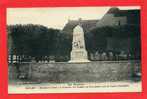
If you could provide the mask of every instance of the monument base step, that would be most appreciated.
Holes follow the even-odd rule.
[[[80,59],[78,60],[71,60],[67,62],[72,63],[81,63],[92,62],[86,59],[81,59],[83,60]]]

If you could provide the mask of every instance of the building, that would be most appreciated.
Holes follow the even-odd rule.
[[[136,9],[132,10],[121,10],[118,8],[110,8],[110,10],[108,10],[108,11],[101,19],[93,20],[81,20],[82,25],[84,29],[85,34],[86,33],[93,29],[97,27],[111,26],[124,25],[140,25],[140,10]],[[71,34],[73,29],[77,24],[78,26],[78,20],[68,20],[68,22],[63,29],[63,32]]]
[[[94,20],[80,20],[85,33],[86,46],[87,50],[91,47],[89,46],[93,43],[89,43],[87,42],[91,42],[87,40],[93,40],[93,34],[91,31],[97,28],[108,27],[126,26],[131,27],[140,28],[140,10],[136,9],[126,10],[121,10],[118,8],[110,8],[106,14],[100,19]],[[105,47],[101,49],[104,51],[108,51],[117,52],[117,54],[121,54],[123,53],[127,55],[123,55],[128,57],[130,54],[134,54],[136,55],[132,55],[134,59],[134,57],[138,59],[139,58],[140,60],[140,29],[138,33],[131,34],[131,35],[127,34],[130,30],[131,33],[130,28],[127,32],[123,32],[123,34],[118,34],[117,35],[113,34],[111,36],[99,37],[105,39],[105,41],[103,40],[99,40],[99,42],[95,42],[100,44],[96,44],[98,45],[102,45],[101,43],[106,42]],[[67,34],[72,35],[73,31],[72,31],[75,26],[77,25],[79,20],[69,20],[68,22],[63,29],[63,32]],[[100,46],[95,46],[98,50],[99,51]],[[95,51],[94,53],[89,51],[89,55],[91,53],[95,54],[97,52]],[[126,35],[123,38],[123,36],[121,37],[121,35]],[[106,34],[108,35],[111,33],[109,32]],[[100,34],[99,36],[101,36]],[[133,37],[132,35],[133,34]]]
[[[118,8],[112,8],[101,18],[99,22],[98,21],[96,25],[97,27],[110,26],[125,25],[140,25],[140,10],[136,9],[130,10],[121,10]]]

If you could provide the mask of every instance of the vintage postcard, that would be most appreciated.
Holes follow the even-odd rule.
[[[8,64],[9,62],[8,71],[9,77],[8,90],[9,94],[17,94],[44,93],[74,93],[97,92],[142,92],[141,77],[141,41],[140,18],[140,6],[113,6],[115,7],[107,6],[102,7],[49,7],[27,8],[7,8],[7,26],[8,48]]]

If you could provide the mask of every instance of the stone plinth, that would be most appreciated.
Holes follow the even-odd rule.
[[[90,62],[87,58],[87,51],[83,50],[73,50],[71,53],[71,60],[68,62]]]

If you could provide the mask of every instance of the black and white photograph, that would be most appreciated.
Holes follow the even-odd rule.
[[[98,6],[96,7],[46,7],[24,8],[7,8],[7,35],[8,57],[8,94],[13,94],[46,93],[71,93],[100,92],[142,92],[141,77],[141,42],[140,13],[141,11],[140,6]]]

